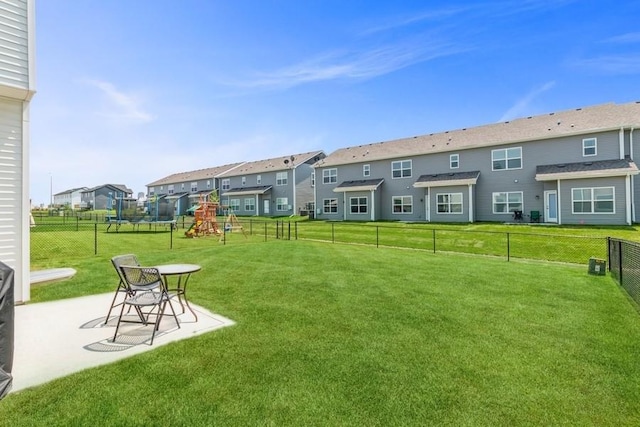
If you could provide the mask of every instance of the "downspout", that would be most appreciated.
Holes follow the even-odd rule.
[[[427,222],[431,222],[430,202],[430,187],[426,187],[425,198],[425,212],[426,210],[425,218]]]
[[[473,184],[469,184],[468,187],[468,193],[469,203],[468,201],[469,209],[469,213],[468,211],[469,218],[469,222],[472,223],[474,222],[473,213],[473,205],[472,190]]]
[[[624,128],[620,128],[619,135],[619,141],[620,159],[624,159]]]
[[[260,216],[260,205],[259,194],[256,194],[255,197],[256,215],[256,216]]]
[[[313,216],[315,219],[318,215],[317,193],[316,176],[316,169],[314,168],[312,173],[313,175],[312,185],[313,189],[313,203],[314,201],[313,207],[315,211]]]

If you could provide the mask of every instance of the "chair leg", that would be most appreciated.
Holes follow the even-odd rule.
[[[125,304],[123,302],[122,305],[121,312],[118,318],[118,320],[112,342],[115,342],[119,328],[121,321],[122,317],[124,313]]]

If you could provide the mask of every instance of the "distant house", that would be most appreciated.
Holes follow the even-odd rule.
[[[56,206],[67,207],[73,210],[80,209],[82,200],[82,192],[86,191],[88,187],[81,187],[67,190],[53,195],[53,204]]]
[[[634,157],[640,150],[640,102],[623,104],[608,104],[517,119],[504,122],[339,149],[314,165],[316,173],[315,199],[319,218],[331,220],[387,220],[453,222],[498,221],[505,222],[519,220],[561,224],[630,224],[638,220],[637,213],[640,206],[640,183]]]
[[[148,198],[157,197],[165,197],[174,202],[175,211],[175,215],[183,215],[192,207],[198,204],[199,199],[201,195],[208,195],[215,190],[219,190],[219,183],[217,177],[220,174],[238,167],[241,163],[235,163],[226,165],[197,170],[173,174],[155,181],[147,185],[147,194]]]
[[[34,0],[0,1],[0,64],[0,135],[3,159],[0,168],[0,179],[3,184],[2,199],[0,213],[2,256],[0,260],[13,269],[15,282],[14,297],[15,302],[27,302],[30,298],[30,236],[29,159],[29,128],[30,102],[35,93],[35,49]]]
[[[81,208],[94,210],[115,209],[114,204],[117,199],[132,199],[133,191],[124,185],[114,184],[106,184],[81,191]]]
[[[313,164],[325,158],[325,152],[318,150],[309,152],[244,163],[217,176],[220,181],[220,189],[221,203],[231,209],[238,215],[273,216],[287,216],[298,214],[312,205],[314,200],[313,187]]]

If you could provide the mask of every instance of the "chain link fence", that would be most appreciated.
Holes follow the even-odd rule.
[[[640,305],[640,244],[638,243],[612,238],[608,238],[608,252],[609,270],[611,275],[638,305]]]
[[[73,258],[94,255],[112,256],[123,253],[157,250],[162,251],[230,244],[253,243],[275,239],[290,240],[294,239],[365,245],[380,247],[395,247],[422,250],[433,252],[450,252],[503,257],[508,260],[514,258],[585,264],[592,258],[607,258],[607,238],[512,231],[505,232],[465,230],[453,227],[440,229],[429,225],[393,223],[380,225],[341,222],[307,221],[302,222],[262,219],[240,219],[241,227],[219,220],[218,225],[221,234],[191,239],[184,234],[193,223],[193,217],[180,217],[174,224],[152,223],[130,224],[109,224],[105,218],[65,217],[36,217],[36,226],[31,228],[31,265],[43,267]]]

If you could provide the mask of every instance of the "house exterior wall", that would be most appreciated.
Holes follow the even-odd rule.
[[[620,130],[616,129],[577,135],[466,149],[454,149],[450,151],[323,167],[321,163],[316,166],[316,212],[319,219],[356,220],[362,218],[362,214],[350,213],[349,197],[360,193],[347,192],[345,196],[333,190],[343,182],[373,178],[385,180],[373,196],[381,205],[375,212],[376,219],[389,220],[446,222],[489,221],[508,222],[513,220],[513,208],[501,213],[494,205],[494,193],[521,194],[521,207],[525,222],[529,220],[532,211],[538,211],[545,220],[545,191],[557,189],[557,182],[536,181],[536,170],[538,166],[562,163],[585,163],[623,158],[639,150],[637,137],[631,145],[631,133],[628,128],[622,135],[622,152]],[[622,224],[626,223],[627,203],[625,177],[561,180],[558,194],[560,222],[570,224]],[[571,188],[614,187],[615,199],[615,213],[577,214],[572,212]],[[413,184],[421,175],[440,174],[480,171],[477,183],[470,186],[447,186],[441,183],[429,188],[414,188]],[[521,166],[513,169],[493,170],[492,151],[519,147],[521,151]],[[462,213],[439,213],[437,194],[462,194]],[[394,178],[392,168],[394,162],[411,162],[410,175]],[[596,139],[595,155],[584,156],[583,139]],[[337,170],[337,180],[328,184],[323,181],[324,170]],[[631,192],[640,200],[640,183],[637,175],[632,178]],[[324,206],[328,199],[337,199],[337,212],[327,212]],[[394,207],[393,201],[400,199],[409,203],[409,207],[400,209]],[[457,167],[451,168],[450,154],[458,155]],[[369,177],[363,175],[363,165],[368,165]],[[368,199],[371,204],[371,194],[363,193]]]
[[[29,215],[30,211],[29,192],[29,104],[35,92],[34,55],[35,51],[34,0],[1,1],[0,3],[0,31],[3,35],[0,39],[0,61],[3,65],[0,69],[0,138],[3,154],[3,160],[0,172],[3,184],[0,188],[2,199],[0,214],[0,238],[2,249],[0,253],[0,260],[14,269],[15,286],[14,291],[15,302],[27,302],[30,298],[30,270]]]

